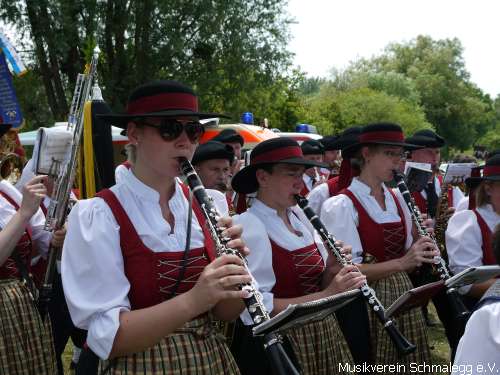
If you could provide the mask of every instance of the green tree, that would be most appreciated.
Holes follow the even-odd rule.
[[[128,94],[133,87],[152,79],[177,79],[193,86],[199,95],[202,109],[219,110],[238,118],[242,105],[252,104],[253,108],[245,108],[266,116],[271,107],[265,100],[275,99],[280,103],[286,103],[291,94],[283,86],[290,76],[291,55],[286,48],[289,36],[288,27],[290,20],[284,9],[287,0],[198,0],[194,1],[174,0],[169,1],[153,0],[132,1],[122,0],[39,0],[26,0],[20,1],[0,0],[0,19],[13,25],[22,33],[29,37],[26,49],[45,90],[48,105],[54,118],[62,120],[67,116],[67,105],[73,89],[77,72],[81,71],[96,42],[102,51],[98,68],[99,80],[105,98],[114,110],[123,110]]]
[[[375,72],[395,72],[403,75],[412,80],[419,94],[421,103],[428,121],[435,126],[437,132],[446,138],[449,144],[461,150],[465,150],[471,146],[475,139],[486,133],[494,124],[492,113],[493,104],[490,98],[470,82],[470,76],[465,67],[463,56],[463,47],[457,38],[452,39],[434,40],[427,36],[418,36],[415,40],[405,43],[394,43],[389,45],[381,56],[360,62],[357,66]]]
[[[376,122],[394,122],[400,124],[406,133],[410,134],[422,128],[432,128],[431,124],[426,121],[424,113],[420,107],[409,101],[389,94],[366,87],[356,88],[348,90],[338,90],[333,83],[323,86],[319,94],[315,97],[310,99],[307,104],[310,109],[306,120],[317,125],[323,134],[329,134],[336,133],[350,126],[363,125]]]

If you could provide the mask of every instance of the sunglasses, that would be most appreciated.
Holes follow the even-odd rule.
[[[185,122],[174,119],[161,119],[160,124],[154,124],[143,121],[138,122],[138,124],[150,127],[157,129],[160,135],[164,141],[172,141],[176,139],[185,131],[190,141],[194,143],[199,141],[205,131],[205,129],[201,123],[197,121],[193,121]]]

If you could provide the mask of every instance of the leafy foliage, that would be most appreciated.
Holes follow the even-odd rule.
[[[43,83],[47,101],[38,103],[41,108],[50,108],[50,117],[61,120],[67,117],[68,104],[75,82],[77,73],[83,70],[84,61],[88,61],[96,42],[102,51],[98,68],[99,80],[104,96],[115,111],[123,110],[129,92],[139,84],[155,79],[176,79],[193,86],[199,95],[202,109],[219,110],[237,117],[240,112],[249,110],[264,118],[273,110],[272,118],[278,123],[288,116],[283,106],[292,96],[290,90],[294,84],[289,71],[291,55],[286,49],[290,19],[284,10],[286,0],[226,0],[222,1],[204,0],[189,1],[179,0],[164,1],[158,0],[129,1],[125,0],[28,0],[18,1],[0,0],[0,17],[29,37],[28,56]],[[41,119],[33,119],[38,126]]]

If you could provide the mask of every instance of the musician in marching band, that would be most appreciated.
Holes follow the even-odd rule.
[[[340,269],[333,255],[328,255],[315,236],[313,228],[296,203],[294,196],[301,191],[303,184],[302,177],[306,168],[318,166],[317,162],[306,160],[298,143],[290,138],[273,138],[265,141],[256,146],[251,155],[250,164],[234,176],[231,184],[236,192],[248,194],[256,192],[256,198],[247,212],[235,217],[235,221],[244,227],[243,238],[251,251],[248,260],[249,268],[259,284],[266,306],[273,315],[282,311],[290,304],[307,302],[359,287],[367,279],[350,265]],[[288,341],[304,374],[314,375],[339,373],[338,363],[353,363],[350,352],[333,314],[323,320],[309,323],[301,327],[296,327],[287,332]],[[250,326],[237,336],[233,351],[243,374],[269,374],[269,369],[259,341],[251,336]],[[249,326],[252,322],[243,316],[243,322]]]
[[[78,362],[81,351],[86,339],[86,331],[80,329],[74,326],[68,310],[62,286],[61,273],[60,254],[56,263],[56,270],[52,284],[52,291],[50,300],[48,306],[48,310],[51,323],[53,337],[56,357],[58,374],[64,375],[62,356],[70,336],[73,344],[73,354],[70,368],[74,368]],[[42,285],[47,266],[47,259],[40,254],[32,259],[31,266],[31,272],[35,280],[35,284],[39,287]],[[50,176],[46,176],[43,182],[47,190],[47,194],[40,204],[40,208],[46,218],[54,187],[54,179]],[[20,178],[15,186],[20,192],[30,180],[35,177],[33,169],[33,159],[30,159],[24,167]],[[70,199],[75,203],[77,199],[76,196],[72,191]],[[56,233],[65,235],[66,229],[64,228]]]
[[[474,312],[471,316],[468,322],[463,336],[460,341],[454,363],[455,369],[451,375],[458,375],[460,368],[475,366],[476,370],[479,372],[478,366],[482,366],[482,374],[496,374],[500,365],[500,280],[496,280],[489,288],[475,307]],[[497,225],[492,237],[492,249],[496,264],[500,265],[500,225]]]
[[[326,184],[319,184],[308,194],[309,206],[319,215],[321,211],[322,204],[329,198],[337,194],[351,183],[353,177],[359,175],[359,169],[353,165],[351,158],[344,154],[342,154],[342,159],[338,175],[329,178]],[[345,129],[330,147],[342,150],[358,142],[361,127],[352,127]]]
[[[250,282],[251,278],[246,272],[239,257],[225,255],[214,260],[214,247],[197,203],[190,208],[188,198],[188,188],[178,180],[180,163],[179,157],[191,158],[204,130],[198,119],[217,117],[217,113],[199,113],[197,97],[191,88],[174,81],[157,81],[135,88],[128,101],[126,113],[101,116],[109,123],[126,129],[129,140],[135,150],[135,159],[118,184],[99,193],[96,198],[77,202],[69,217],[68,231],[62,259],[62,275],[64,290],[72,318],[76,325],[88,330],[87,345],[101,360],[101,370],[106,365],[112,374],[127,373],[127,368],[142,374],[238,374],[238,369],[223,339],[213,325],[213,318],[232,321],[242,312],[244,305],[241,299],[246,293],[235,288],[237,284]],[[230,218],[222,218],[220,222],[226,226],[225,234],[232,239],[228,245],[247,253],[241,238],[241,227],[232,225]],[[219,212],[227,214],[227,204],[223,193],[208,190]]]
[[[220,142],[229,146],[233,149],[234,155],[234,162],[231,163],[232,169],[231,177],[235,174],[241,169],[242,165],[242,149],[244,145],[244,139],[235,129],[229,128],[223,130],[217,135],[210,140]]]
[[[327,174],[329,179],[339,175],[339,170],[341,158],[341,149],[339,145],[339,135],[332,135],[330,136],[326,136],[320,139],[320,143],[321,143],[324,149],[323,161],[328,167],[322,169]]]
[[[21,193],[6,180],[0,181],[0,312],[1,319],[0,330],[0,373],[22,375],[52,375],[57,371],[52,337],[49,323],[42,320],[35,306],[37,292],[29,274],[33,249],[35,245],[39,253],[46,255],[50,244],[61,246],[64,239],[64,233],[60,232],[51,233],[44,230],[45,219],[39,205],[46,195],[46,189],[43,183],[46,176],[38,176],[28,180]],[[0,135],[4,134],[12,126],[8,124],[0,124]]]
[[[492,233],[494,229],[500,222],[500,154],[487,160],[483,168],[483,173],[481,177],[472,177],[467,180],[468,183],[480,182],[476,192],[476,208],[472,210],[465,210],[457,212],[450,220],[446,232],[446,245],[448,252],[450,268],[453,273],[458,273],[469,267],[497,264],[492,249]],[[461,291],[472,299],[466,301],[472,307],[495,280],[490,280],[483,283],[461,288]]]
[[[331,234],[352,245],[353,261],[367,277],[368,281],[384,306],[389,306],[402,294],[413,287],[407,273],[426,263],[433,263],[432,257],[439,254],[428,237],[414,238],[411,217],[406,205],[400,193],[387,188],[384,184],[393,180],[393,170],[397,169],[404,154],[404,147],[412,147],[404,141],[403,131],[399,125],[387,123],[366,125],[363,129],[357,143],[342,152],[356,158],[360,164],[361,170],[359,177],[354,178],[348,188],[324,202],[321,212],[321,219]],[[375,364],[389,364],[430,363],[430,354],[426,327],[420,309],[413,309],[397,317],[398,326],[403,335],[418,348],[415,352],[403,358],[398,358],[396,349],[371,311],[370,312],[372,357]]]
[[[231,146],[217,141],[209,141],[200,145],[196,149],[191,162],[197,173],[205,188],[217,190],[225,195],[230,187],[231,171],[231,167],[235,157],[234,150]],[[226,199],[228,203],[229,210],[234,211],[231,199],[226,195]]]
[[[327,180],[328,176],[320,170],[321,166],[324,166],[323,162],[324,158],[324,146],[317,140],[310,139],[305,141],[300,145],[305,159],[316,162],[320,166],[314,166],[310,168],[306,169],[303,175],[303,187],[300,193],[302,196],[306,196],[315,187],[321,184]]]
[[[439,174],[439,168],[441,157],[441,148],[445,146],[445,140],[430,129],[425,129],[416,132],[413,136],[407,138],[405,142],[422,147],[416,150],[411,150],[408,161],[423,163],[429,163],[434,173],[429,181],[428,185],[421,192],[413,192],[412,194],[418,207],[423,214],[428,214],[428,217],[435,219],[439,198],[442,194],[443,176]],[[451,214],[464,196],[463,192],[456,186],[449,186],[447,191],[448,197],[448,214]]]
[[[231,166],[230,180],[243,166],[244,162],[242,159],[242,150],[245,143],[242,135],[237,130],[230,128],[228,128],[223,130],[216,136],[210,140],[220,142],[233,148],[234,154],[234,159]],[[228,202],[230,208],[230,212],[240,213],[246,211],[249,205],[249,199],[246,195],[237,193],[232,190],[229,183],[229,189],[226,193]]]

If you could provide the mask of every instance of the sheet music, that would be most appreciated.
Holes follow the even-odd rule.
[[[432,174],[431,164],[427,163],[423,163],[411,162],[407,161],[405,164],[404,174],[406,175],[408,174],[408,170],[411,168],[419,169],[427,172],[431,172]]]
[[[443,182],[446,184],[450,183],[455,184],[461,183],[465,181],[465,179],[471,176],[471,168],[478,166],[474,163],[453,163],[447,165],[446,173],[444,177]]]
[[[488,266],[471,267],[464,270],[456,275],[446,280],[446,286],[451,287],[458,288],[464,286],[483,282],[492,278],[500,276],[500,266],[496,265],[486,265]]]
[[[36,174],[48,175],[51,167],[54,162],[60,164],[60,167],[64,165],[70,150],[73,138],[73,132],[62,125],[61,127],[45,128],[39,128],[33,153],[33,172]]]

